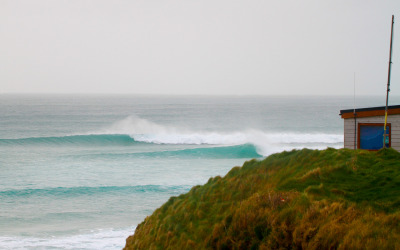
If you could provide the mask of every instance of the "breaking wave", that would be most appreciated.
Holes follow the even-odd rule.
[[[0,139],[0,146],[5,145],[61,145],[124,146],[131,146],[139,143],[156,144],[191,145],[203,145],[236,146],[241,145],[242,148],[230,148],[230,150],[243,151],[244,147],[250,153],[250,157],[256,157],[256,154],[264,156],[280,151],[306,147],[317,149],[322,149],[328,147],[334,147],[338,148],[343,146],[343,135],[336,134],[314,133],[316,134],[295,132],[273,133],[251,129],[240,131],[213,132],[203,131],[193,131],[160,125],[144,119],[136,117],[129,117],[111,125],[109,128],[84,134],[55,137],[42,137],[11,139]],[[183,152],[187,154],[198,153],[204,153],[205,151],[221,153],[227,148],[211,149],[207,148],[202,151],[191,150]],[[257,154],[252,153],[248,145],[253,145]]]

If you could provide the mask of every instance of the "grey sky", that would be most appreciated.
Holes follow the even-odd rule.
[[[287,94],[314,95],[353,94],[353,75],[356,71],[357,95],[384,95],[386,89],[391,15],[395,14],[395,30],[392,75],[392,95],[400,95],[400,1],[342,0],[323,1],[279,0],[211,0],[115,0],[111,1],[97,0],[0,0],[0,93],[134,93],[157,94],[242,94],[283,95]]]

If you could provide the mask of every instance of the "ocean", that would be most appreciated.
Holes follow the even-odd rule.
[[[125,239],[134,232],[135,227],[169,198],[189,191],[192,186],[206,183],[209,178],[217,175],[224,176],[233,166],[241,166],[245,161],[253,158],[262,159],[272,153],[306,147],[314,149],[343,148],[343,122],[339,115],[340,109],[353,109],[353,97],[337,96],[328,97],[214,96],[155,96],[113,95],[21,95],[1,94],[0,99],[0,249],[121,249],[125,244]],[[385,97],[361,97],[356,99],[357,107],[381,106],[385,104]]]

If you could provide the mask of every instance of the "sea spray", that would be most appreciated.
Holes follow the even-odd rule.
[[[223,132],[219,131],[195,131],[185,128],[181,128],[163,125],[135,116],[130,116],[114,123],[108,128],[93,133],[120,134],[130,135],[136,142],[141,142],[161,144],[191,144],[200,145],[204,144],[213,145],[238,145],[251,144],[255,146],[258,154],[265,156],[283,150],[294,148],[301,148],[305,146],[314,149],[322,149],[328,147],[338,148],[342,146],[343,138],[342,134],[320,133],[294,133],[282,132],[282,133],[263,131],[254,129],[246,129],[242,131],[227,131]]]

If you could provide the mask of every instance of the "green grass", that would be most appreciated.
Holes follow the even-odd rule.
[[[390,149],[373,152],[342,149],[312,150],[305,149],[275,154],[262,161],[250,160],[241,167],[235,167],[224,177],[210,178],[206,185],[193,187],[189,192],[178,197],[173,197],[138,226],[134,235],[127,239],[126,249],[260,249],[283,248],[345,248],[349,249],[374,248],[389,249],[400,248],[400,214],[399,210],[400,200],[400,153]]]

